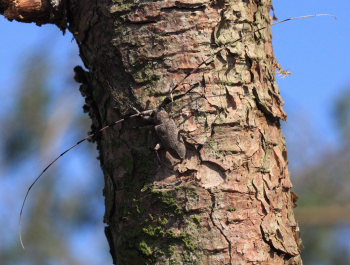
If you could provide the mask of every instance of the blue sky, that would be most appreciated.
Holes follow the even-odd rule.
[[[287,127],[296,131],[300,124],[300,119],[306,119],[319,138],[326,142],[338,143],[339,139],[334,129],[334,124],[332,119],[334,102],[346,89],[350,88],[350,71],[346,63],[350,59],[350,55],[346,52],[350,46],[350,21],[349,16],[350,2],[345,0],[335,1],[297,0],[290,1],[275,0],[274,4],[277,16],[282,19],[302,15],[328,13],[336,15],[337,19],[325,17],[319,17],[293,21],[275,26],[273,31],[275,54],[282,67],[292,72],[292,77],[277,80],[286,103],[286,110],[289,116]]]
[[[338,18],[318,17],[292,21],[278,25],[273,28],[274,47],[276,56],[283,68],[292,72],[292,76],[277,80],[286,103],[285,108],[289,116],[288,122],[284,126],[291,155],[291,163],[293,168],[293,158],[299,154],[293,149],[302,146],[311,149],[311,158],[317,158],[318,151],[326,153],[328,148],[341,145],[332,116],[335,99],[339,98],[350,86],[350,70],[346,63],[350,60],[350,56],[347,52],[350,46],[350,1],[342,0],[335,1],[317,0],[274,0],[276,16],[280,19],[305,15],[324,13],[334,14]],[[0,16],[0,80],[0,116],[12,109],[12,102],[15,96],[16,76],[21,75],[17,68],[23,58],[23,54],[32,49],[42,50],[47,49],[52,49],[52,56],[56,61],[78,60],[78,49],[69,32],[64,36],[56,27],[49,25],[38,27],[32,24],[26,24],[8,21]],[[60,71],[69,71],[73,73],[72,69],[57,69],[57,81],[52,81],[53,92],[57,85],[65,82],[60,79]],[[0,185],[3,185],[2,181],[0,176]],[[2,215],[0,204],[0,216]]]

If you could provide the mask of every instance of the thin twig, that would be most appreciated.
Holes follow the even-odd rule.
[[[335,15],[329,14],[316,14],[312,15],[308,15],[296,17],[290,18],[285,19],[278,22],[273,23],[272,26],[276,25],[289,21],[299,19],[301,19],[315,17],[319,17],[323,16],[332,17],[336,19],[337,17]]]

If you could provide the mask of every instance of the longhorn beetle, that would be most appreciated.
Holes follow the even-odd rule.
[[[139,111],[132,106],[136,113],[123,118],[103,127],[97,131],[90,134],[67,149],[49,163],[35,179],[28,188],[22,203],[19,216],[19,238],[22,248],[25,249],[22,238],[21,231],[21,225],[24,206],[31,189],[46,171],[59,159],[68,152],[87,140],[91,140],[92,138],[113,126],[121,123],[128,118],[139,117],[147,117],[153,119],[155,126],[155,130],[161,142],[168,151],[174,156],[181,159],[184,159],[186,155],[186,149],[184,141],[177,126],[174,121],[162,107],[172,102],[173,102],[173,93],[184,81],[198,70],[202,66],[209,63],[213,58],[230,45],[242,40],[246,36],[243,36],[235,40],[227,43],[218,48],[215,52],[182,78],[174,87],[170,89],[169,93],[170,99],[169,97],[165,99],[158,109]],[[322,16],[327,16],[337,18],[333,15],[329,14],[315,14],[289,18],[271,24],[274,26],[291,20]],[[264,26],[249,33],[253,34],[267,28],[269,26]],[[177,98],[184,96],[192,90],[190,89],[183,94],[177,96]]]

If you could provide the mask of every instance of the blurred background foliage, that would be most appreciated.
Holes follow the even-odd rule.
[[[32,190],[23,217],[23,234],[26,251],[21,250],[18,238],[18,226],[19,210],[27,188],[44,167],[55,157],[89,132],[90,122],[82,110],[83,100],[78,90],[79,85],[73,81],[73,67],[80,63],[76,46],[67,52],[69,59],[59,61],[51,56],[55,38],[44,45],[43,41],[25,49],[17,59],[15,80],[9,84],[0,84],[0,90],[6,90],[10,97],[0,103],[0,265],[89,265],[112,264],[103,225],[104,202],[102,194],[103,184],[103,177],[96,159],[97,153],[93,144],[83,144],[67,154],[47,172]],[[339,133],[341,142],[336,145],[327,144],[311,125],[313,121],[309,120],[304,113],[294,114],[299,115],[298,124],[288,123],[283,125],[287,140],[294,190],[300,197],[296,211],[297,219],[301,226],[301,237],[304,245],[303,258],[305,265],[350,265],[350,103],[350,89],[344,92],[333,104],[334,129]]]
[[[312,145],[304,145],[298,140],[292,137],[287,138],[294,189],[299,196],[298,205],[295,211],[298,221],[301,227],[301,237],[303,241],[303,258],[304,264],[311,265],[346,265],[350,264],[350,246],[349,242],[350,234],[350,144],[350,89],[347,93],[334,102],[334,110],[333,114],[336,128],[341,136],[339,147],[327,146],[321,139],[317,142],[317,131],[313,134],[308,131],[304,131],[304,141],[309,141]],[[309,148],[313,149],[315,145],[314,152],[318,152],[317,159],[307,159],[302,155],[305,149]],[[294,134],[287,125],[285,128],[287,135]]]
[[[47,265],[112,264],[104,234],[103,215],[104,210],[102,193],[103,185],[103,177],[96,159],[97,153],[93,144],[86,144],[79,146],[71,153],[66,155],[47,172],[32,190],[24,210],[22,225],[22,233],[26,250],[21,250],[18,239],[18,222],[20,205],[31,182],[50,161],[78,139],[85,136],[91,123],[82,111],[83,101],[78,89],[79,85],[73,81],[73,67],[79,62],[76,50],[70,52],[73,59],[60,64],[51,57],[50,45],[45,45],[44,48],[27,50],[18,61],[16,85],[11,92],[13,96],[11,110],[1,113],[0,118],[1,129],[0,148],[0,218],[0,265]]]

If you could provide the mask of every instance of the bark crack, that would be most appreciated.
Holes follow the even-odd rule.
[[[232,248],[232,243],[229,239],[227,235],[226,235],[221,227],[215,223],[214,218],[214,213],[216,206],[216,198],[214,193],[211,189],[207,189],[211,197],[212,205],[210,214],[210,218],[212,223],[219,231],[225,239],[227,241],[229,250],[230,262],[230,263],[228,264],[233,265]]]
[[[201,11],[203,12],[206,8],[205,4],[200,3],[198,4],[185,4],[177,3],[177,5],[176,6],[164,7],[160,9],[161,11],[165,12],[169,12],[169,13],[173,11],[186,12],[190,12]]]

